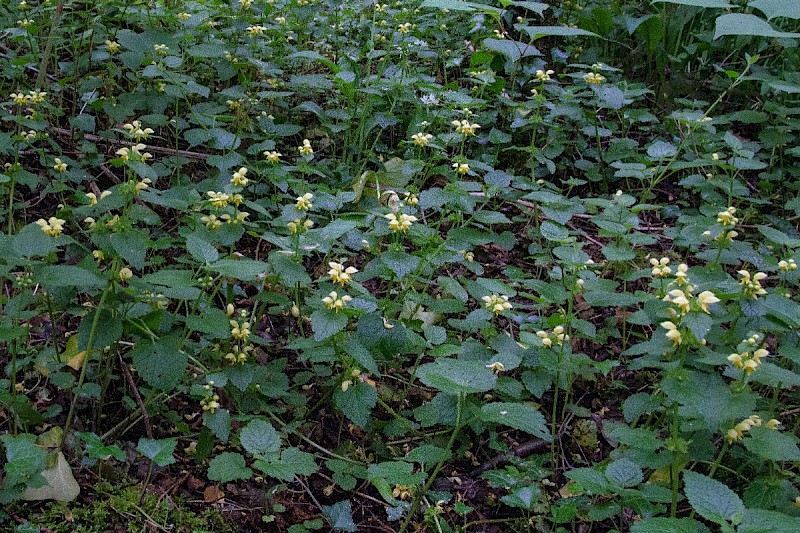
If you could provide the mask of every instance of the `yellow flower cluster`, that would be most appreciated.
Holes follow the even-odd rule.
[[[126,130],[129,137],[135,139],[137,142],[148,138],[150,134],[154,133],[154,130],[150,128],[142,128],[142,124],[139,120],[135,120],[130,123],[123,125],[123,129]]]
[[[115,152],[123,161],[136,160],[144,162],[152,158],[152,155],[146,152],[142,152],[148,147],[146,145],[139,143],[129,148],[125,147],[120,149]]]
[[[500,373],[505,371],[505,367],[502,362],[496,361],[495,362],[485,365],[485,367],[491,370],[496,374],[500,374]]]
[[[252,345],[245,345],[241,347],[237,345],[233,345],[232,350],[225,355],[226,362],[227,360],[230,365],[239,364],[244,364],[247,360],[254,348]]]
[[[779,261],[778,266],[779,270],[783,272],[793,271],[797,269],[797,265],[794,259],[790,259],[784,260]]]
[[[433,135],[424,133],[422,132],[418,132],[412,136],[413,143],[418,146],[423,147],[427,146],[430,140],[433,139]]]
[[[468,164],[464,163],[453,163],[452,166],[456,172],[457,173],[463,175],[467,174],[470,170],[470,168]]]
[[[252,25],[247,27],[247,33],[250,35],[259,35],[263,34],[266,29],[264,26],[260,25]]]
[[[282,154],[276,151],[264,151],[263,154],[265,158],[266,156],[267,161],[273,164],[278,163]]]
[[[302,145],[298,147],[298,151],[302,156],[309,157],[313,155],[314,151],[309,140],[304,138]]]
[[[727,431],[726,438],[729,444],[742,439],[745,433],[746,433],[753,427],[762,427],[762,419],[757,415],[752,415],[749,417],[744,419],[738,423],[731,429]],[[764,425],[771,430],[776,431],[778,430],[781,424],[779,420],[775,419],[771,419]]]
[[[229,322],[231,329],[231,335],[233,339],[246,342],[250,336],[251,330],[250,332],[251,325],[248,321],[244,321],[240,322],[236,320],[232,319]]]
[[[118,273],[118,277],[121,283],[125,283],[126,282],[133,277],[133,271],[128,267],[122,267]]]
[[[746,270],[741,270],[737,272],[741,278],[739,284],[743,286],[743,291],[746,295],[750,296],[755,300],[759,296],[767,294],[766,290],[762,287],[761,282],[768,277],[764,272],[758,272],[751,276],[750,272]]]
[[[505,311],[512,309],[512,305],[509,301],[509,296],[505,295],[492,294],[492,295],[483,296],[482,299],[486,308],[492,311],[495,315],[499,315],[505,313]]]
[[[746,375],[750,374],[762,363],[761,359],[769,356],[769,351],[763,348],[755,349],[752,353],[749,351],[743,351],[739,353],[733,353],[728,356],[727,359],[736,369],[743,369]],[[746,341],[748,345],[755,346],[759,339],[759,337],[756,333]]]
[[[664,257],[659,260],[655,258],[651,258],[649,262],[653,268],[652,269],[651,273],[654,278],[663,278],[667,277],[672,274],[672,269],[668,265],[670,261],[668,257]]]
[[[303,233],[313,227],[314,223],[312,220],[308,219],[303,220],[299,219],[294,220],[289,222],[287,226],[291,234]]]
[[[480,125],[476,123],[470,123],[468,120],[465,119],[461,120],[453,120],[452,124],[455,128],[457,133],[463,134],[465,136],[475,135],[477,129],[480,129]]]
[[[66,221],[62,219],[55,217],[50,217],[48,220],[42,219],[37,220],[36,223],[46,235],[56,237],[63,232],[64,225]]]
[[[537,70],[535,74],[538,81],[543,82],[550,81],[551,79],[551,75],[553,75],[555,71],[551,70]]]
[[[671,321],[665,321],[660,323],[660,326],[667,330],[666,337],[676,346],[682,344],[682,336],[676,324]]]
[[[336,312],[346,307],[347,303],[353,299],[348,295],[343,295],[339,297],[338,293],[332,290],[329,295],[323,298],[322,301],[327,308]]]
[[[338,283],[343,286],[351,281],[351,276],[359,271],[354,267],[350,266],[345,268],[344,264],[336,262],[329,262],[330,269],[328,273],[334,283]]]
[[[389,213],[383,216],[389,221],[388,224],[389,229],[396,233],[401,232],[405,233],[411,227],[412,223],[418,220],[415,216],[403,213],[398,216],[393,213]]]
[[[248,169],[242,166],[239,170],[234,173],[230,181],[231,185],[235,187],[243,187],[248,186],[249,180],[246,176]]]
[[[734,216],[737,211],[735,207],[731,206],[717,214],[717,222],[723,226],[728,227],[728,226],[732,227],[739,222],[738,218]]]
[[[219,400],[220,398],[217,394],[213,394],[202,399],[201,404],[202,410],[211,413],[209,414],[214,414],[215,412],[220,406]]]
[[[314,197],[312,193],[306,193],[296,198],[296,208],[301,211],[308,211],[312,209],[313,205],[311,201]]]
[[[545,347],[550,348],[555,344],[559,346],[563,345],[563,343],[569,341],[570,337],[566,334],[563,326],[559,325],[554,328],[551,333],[541,330],[535,333]]]
[[[411,23],[403,23],[398,26],[398,33],[405,34],[410,32],[413,28],[413,24]]]
[[[593,72],[592,73],[588,73],[583,76],[584,81],[588,84],[593,85],[601,85],[607,79],[599,73]]]
[[[55,158],[54,161],[53,169],[58,172],[62,173],[66,171],[67,169],[67,164],[63,162],[60,158]]]
[[[24,94],[20,91],[19,93],[11,93],[9,96],[15,104],[20,105],[25,105],[41,103],[46,101],[46,97],[47,93],[40,91],[34,90],[27,93],[29,94]]]

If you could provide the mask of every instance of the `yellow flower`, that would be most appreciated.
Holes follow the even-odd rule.
[[[30,102],[30,96],[24,94],[20,92],[18,93],[11,93],[9,96],[15,104],[20,105],[24,105]]]
[[[469,165],[465,163],[453,163],[452,166],[458,174],[464,175],[468,173],[470,169]]]
[[[238,171],[234,173],[230,181],[231,185],[235,187],[244,187],[248,185],[249,179],[244,176],[248,173],[248,169],[242,166]]]
[[[677,327],[673,322],[669,321],[664,322],[660,323],[661,327],[667,330],[666,337],[676,346],[682,344],[682,337],[680,332]]]
[[[328,273],[334,283],[339,283],[343,286],[351,281],[351,276],[359,271],[356,268],[351,266],[345,268],[342,263],[333,262],[329,262],[330,269]]]
[[[66,221],[62,219],[55,217],[50,217],[48,220],[40,219],[36,221],[36,223],[46,235],[55,237],[59,235],[63,232],[63,228]]]
[[[134,138],[137,142],[148,138],[150,134],[154,133],[154,130],[150,128],[142,128],[142,124],[139,120],[135,120],[128,124],[124,124],[123,127],[127,132],[129,137]],[[147,148],[142,144],[140,149],[138,144],[134,149],[137,151]]]
[[[509,301],[509,297],[506,295],[500,295],[495,294],[491,295],[483,296],[482,299],[486,308],[494,312],[495,315],[503,314],[506,311],[512,309],[512,305]]]
[[[412,30],[413,26],[411,23],[403,23],[405,24],[400,24],[397,31],[402,34],[408,33]]]
[[[263,34],[266,28],[264,26],[258,25],[252,25],[247,27],[247,33],[250,35],[259,35]]]
[[[230,200],[230,195],[225,193],[220,192],[208,191],[207,194],[211,203],[214,207],[218,209],[223,208],[228,205],[228,203]]]
[[[53,168],[55,171],[63,173],[67,170],[67,164],[63,162],[60,158],[55,158],[54,160],[54,164]]]
[[[305,193],[305,194],[296,198],[296,209],[303,211],[308,211],[312,209],[313,205],[311,201],[313,198],[313,193]]]
[[[163,44],[155,44],[154,47],[154,51],[159,55],[165,56],[169,54],[169,48],[167,45]]]
[[[133,273],[131,269],[128,267],[122,267],[119,272],[118,275],[120,282],[124,283],[125,282],[133,277]]]
[[[148,189],[150,184],[152,184],[152,180],[148,178],[145,178],[135,184],[135,193],[138,195],[139,192],[143,190]]]
[[[400,214],[399,218],[393,213],[389,213],[383,216],[389,221],[388,226],[394,232],[402,232],[404,233],[411,227],[412,223],[418,220],[414,215]]]
[[[249,338],[251,326],[249,322],[242,322],[241,324],[235,320],[230,320],[229,323],[231,327],[231,336],[236,340],[245,341]]]
[[[182,12],[177,15],[180,20],[185,21],[189,19],[192,15],[190,13],[184,12]]]
[[[201,400],[201,404],[202,410],[214,414],[215,410],[220,407],[219,399],[218,395],[214,394],[214,395],[206,397]]]
[[[89,199],[90,203],[90,205],[94,205],[97,204],[97,197],[95,193],[91,192],[85,194],[85,197]]]
[[[780,421],[776,419],[770,419],[766,424],[767,428],[771,430],[777,430],[780,428],[777,426],[781,425]]]
[[[322,301],[328,309],[333,310],[337,312],[345,307],[348,302],[353,299],[348,295],[338,296],[337,292],[333,291],[328,294],[329,295],[322,299]]]
[[[661,278],[669,276],[672,272],[671,268],[668,265],[671,259],[664,257],[660,259],[652,258],[649,261],[652,267],[651,275],[656,278]]]
[[[752,296],[753,299],[757,299],[761,295],[768,294],[762,286],[760,282],[768,277],[764,272],[758,272],[751,277],[751,274],[746,270],[741,270],[737,272],[741,277],[739,284],[743,286],[744,293],[747,295]]]
[[[743,364],[743,359],[742,354],[738,353],[732,353],[726,358],[734,367],[738,369],[742,368]]]
[[[282,154],[276,151],[266,151],[262,153],[267,159],[270,163],[277,163],[282,155]]]
[[[726,438],[729,444],[742,438],[742,436],[739,432],[734,429],[729,429],[726,434]]]
[[[296,219],[287,223],[288,230],[289,229],[291,234],[302,233],[312,228],[314,224],[310,219],[300,220],[302,219]]]
[[[583,76],[584,81],[588,84],[595,85],[600,85],[607,79],[598,73],[588,73]]]
[[[697,297],[697,301],[699,306],[705,313],[710,314],[709,309],[710,304],[718,303],[720,300],[710,291],[702,291]]]
[[[103,251],[99,250],[94,250],[92,253],[93,258],[98,261],[102,261],[105,257],[105,255]]]
[[[724,226],[733,226],[738,222],[738,218],[733,215],[736,213],[736,208],[731,206],[724,211],[719,212],[717,215],[717,222]]]
[[[118,52],[121,48],[120,44],[116,41],[106,40],[105,43],[107,51],[111,54],[114,54]]]
[[[779,271],[786,272],[798,269],[797,268],[797,265],[794,259],[790,259],[786,260],[781,260],[778,264]]]
[[[309,140],[304,138],[302,146],[298,147],[298,151],[300,155],[308,157],[313,155],[314,153],[313,149]]]
[[[201,217],[201,222],[209,229],[217,229],[221,227],[222,223],[215,215],[211,214]]]
[[[412,139],[415,145],[422,147],[428,146],[429,141],[434,137],[430,134],[427,134],[422,132],[412,135]]]
[[[498,374],[504,371],[505,371],[505,367],[501,362],[497,361],[494,362],[486,365],[484,366],[489,369],[490,369],[496,374]]]
[[[538,80],[542,82],[548,81],[552,80],[550,76],[554,74],[553,70],[542,71],[544,70],[537,70],[535,74],[537,79]]]
[[[687,313],[690,309],[690,302],[688,298],[689,294],[679,289],[672,289],[663,300],[671,303],[679,308],[681,314]]]
[[[478,128],[479,130],[481,126],[479,124],[475,123],[470,124],[468,120],[464,119],[462,120],[453,120],[452,124],[455,128],[457,133],[463,134],[465,136],[475,135]]]

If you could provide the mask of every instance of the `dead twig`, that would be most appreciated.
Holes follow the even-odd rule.
[[[153,431],[151,423],[144,404],[129,368],[120,354],[119,358],[123,371],[130,386],[134,397],[141,413],[145,427],[146,434],[149,439],[153,440]]]

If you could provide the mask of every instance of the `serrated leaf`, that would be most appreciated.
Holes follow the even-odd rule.
[[[605,475],[611,482],[624,488],[633,487],[641,483],[644,479],[641,467],[631,460],[623,458],[609,463],[605,471]]]
[[[400,280],[415,270],[419,264],[421,260],[419,257],[397,250],[391,250],[381,255],[381,262],[393,272],[394,272]]]
[[[417,378],[426,385],[437,389],[448,394],[466,394],[484,392],[492,389],[496,384],[497,376],[480,361],[470,361],[446,358],[442,358],[430,363],[426,364],[419,367],[416,374]]]
[[[791,434],[769,429],[765,427],[757,427],[750,430],[747,437],[742,441],[743,446],[756,455],[762,458],[777,462],[786,461],[800,461],[800,450],[795,439]]]
[[[502,402],[486,403],[481,409],[480,414],[480,418],[485,421],[508,426],[523,431],[540,438],[548,442],[552,440],[544,417],[540,412],[529,405],[521,403]]]
[[[334,529],[338,531],[353,532],[357,531],[357,527],[352,517],[352,508],[349,500],[344,500],[330,506],[323,506],[323,511],[328,522]]]
[[[82,291],[88,288],[97,288],[105,286],[106,282],[103,278],[90,271],[80,267],[68,265],[51,265],[42,268],[36,272],[36,277],[42,284],[52,287],[78,287]]]
[[[194,259],[203,264],[215,263],[219,258],[219,252],[211,243],[204,239],[196,233],[193,233],[186,236],[186,249],[191,254]]]
[[[114,250],[134,268],[140,270],[144,268],[146,252],[148,247],[148,239],[146,235],[136,230],[129,230],[121,232],[112,233],[109,240]]]
[[[344,314],[335,312],[327,309],[320,309],[313,312],[310,318],[315,340],[320,341],[324,340],[343,330],[348,325],[348,319]]]
[[[216,409],[214,413],[206,412],[203,413],[203,421],[205,426],[208,427],[221,442],[227,443],[229,438],[231,427],[231,418],[228,410],[220,408],[221,409]]]
[[[137,371],[147,384],[165,392],[171,391],[182,380],[188,364],[188,355],[163,339],[153,343],[143,341],[137,344],[130,354]]]
[[[335,391],[333,397],[334,404],[349,419],[362,428],[366,426],[369,421],[372,409],[377,404],[377,390],[372,386],[364,382],[359,381],[352,385],[344,392],[340,386]]]
[[[173,438],[159,439],[148,439],[143,437],[138,440],[137,450],[156,464],[163,467],[176,462],[173,454],[177,444],[177,439]]]
[[[707,528],[698,522],[688,518],[680,518],[658,517],[656,518],[647,518],[633,523],[630,530],[631,533],[699,533],[707,531]]]
[[[232,259],[224,259],[206,266],[205,269],[221,274],[221,275],[243,281],[256,281],[269,270],[269,266],[266,262],[248,259],[230,260]]]
[[[221,483],[226,483],[232,481],[249,479],[253,473],[251,469],[246,466],[244,457],[240,454],[231,452],[224,452],[219,455],[210,461],[208,471],[208,478],[213,481],[217,481]]]
[[[259,419],[254,419],[247,424],[240,432],[240,442],[244,449],[254,455],[264,455],[279,451],[281,444],[280,436],[270,423]]]
[[[744,505],[739,497],[728,487],[722,483],[706,476],[692,471],[684,471],[684,491],[689,502],[698,515],[717,524],[724,525],[736,520],[738,522],[745,510]]]
[[[85,451],[88,456],[94,459],[103,459],[110,456],[119,461],[124,461],[126,458],[125,452],[118,446],[114,445],[104,445],[100,437],[94,433],[90,432],[77,432],[74,434],[85,443]]]
[[[569,230],[565,227],[548,220],[543,222],[540,227],[541,234],[546,239],[550,241],[563,241],[569,237]]]
[[[722,36],[739,35],[744,35],[777,38],[800,38],[800,33],[790,32],[785,32],[776,30],[766,21],[753,14],[735,13],[721,15],[716,19],[715,40]]]
[[[519,31],[527,33],[532,41],[547,36],[567,37],[582,36],[588,36],[597,37],[598,35],[592,32],[578,28],[563,26],[534,26],[516,25],[515,28]]]

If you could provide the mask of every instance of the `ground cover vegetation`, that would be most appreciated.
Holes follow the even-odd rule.
[[[0,304],[0,498],[2,531],[488,531],[768,532],[800,530],[798,423],[800,190],[800,4],[796,0],[524,1],[234,0],[230,1],[12,0],[0,5]]]

